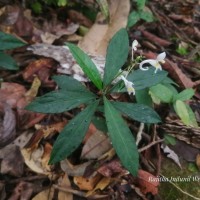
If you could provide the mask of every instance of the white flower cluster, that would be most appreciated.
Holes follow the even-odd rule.
[[[158,55],[156,59],[147,59],[143,61],[139,64],[139,68],[144,71],[148,70],[150,68],[148,67],[143,67],[144,64],[148,63],[154,67],[155,67],[155,72],[156,74],[158,70],[162,70],[162,67],[160,63],[165,63],[164,58],[165,60],[166,54],[167,53],[163,52]],[[128,93],[130,96],[131,94],[135,95],[135,90],[133,86],[134,85],[133,82],[127,80],[127,79],[123,74],[122,76],[121,74],[120,79],[123,80]],[[137,49],[138,41],[136,40],[135,39],[132,43],[132,56],[131,58],[133,62],[134,57],[133,59],[134,51],[138,50]]]

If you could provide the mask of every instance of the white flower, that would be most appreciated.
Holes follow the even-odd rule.
[[[165,60],[166,54],[165,52],[162,53],[160,53],[157,57],[156,59],[149,59],[145,60],[140,63],[139,68],[142,70],[146,70],[150,69],[148,67],[144,68],[143,65],[147,63],[148,63],[157,69],[155,71],[156,74],[158,69],[161,70],[162,70],[162,65],[161,67],[160,63],[165,63],[164,58]]]
[[[138,41],[136,40],[135,39],[132,43],[132,62],[133,60],[133,51],[136,51],[137,49]]]
[[[134,96],[135,94],[135,90],[133,86],[134,84],[130,81],[128,81],[122,74],[120,77],[124,82],[126,88],[129,95],[133,94]]]

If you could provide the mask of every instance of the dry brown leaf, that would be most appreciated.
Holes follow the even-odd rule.
[[[143,170],[139,170],[138,173],[137,181],[141,191],[142,191],[142,193],[146,194],[150,192],[151,193],[154,195],[156,195],[158,192],[158,188],[157,188],[159,184],[159,181],[154,181],[157,180],[157,177],[156,177],[148,172],[147,172]]]
[[[58,182],[59,186],[64,188],[69,187],[67,188],[71,187],[71,184],[68,176],[67,175],[67,174],[66,174],[58,180]],[[73,195],[72,193],[64,192],[59,190],[58,196],[58,200],[73,200]]]
[[[54,198],[54,194],[55,190],[52,186],[51,188],[43,191],[39,193],[35,196],[31,199],[33,200],[53,200]]]
[[[81,158],[86,159],[95,159],[99,158],[99,157],[110,149],[112,148],[112,146],[108,137],[102,132],[98,130],[97,131],[93,133],[85,143],[82,150],[81,157]]]
[[[16,108],[17,104],[17,103],[24,95],[26,91],[25,87],[19,84],[15,83],[13,83],[3,82],[2,84],[1,82],[0,97],[0,102],[9,104],[12,108]]]
[[[105,24],[103,14],[98,14],[95,24],[91,27],[89,31],[79,43],[79,47],[85,51],[86,52],[92,55],[97,56],[101,55],[105,57],[108,44],[109,41],[112,37],[119,29],[127,27],[126,26],[130,8],[130,1],[128,0],[122,0],[124,1],[118,0],[110,0],[108,1],[109,5],[110,18],[110,22],[109,24]]]
[[[3,174],[8,174],[13,176],[20,177],[23,175],[24,169],[24,161],[19,149],[19,147],[15,146],[14,145],[11,149],[11,151],[6,152],[4,151],[3,161],[2,159],[1,163],[0,172]],[[16,164],[17,162],[17,166]]]
[[[84,175],[86,168],[93,162],[91,161],[85,162],[81,164],[77,165],[72,165],[68,159],[64,159],[66,160],[63,160],[60,162],[61,168],[64,172],[70,176],[83,176],[83,173]]]
[[[16,200],[20,199],[23,200],[21,199],[25,200],[30,199],[33,193],[34,189],[33,190],[34,186],[32,183],[22,181],[18,183],[13,192],[9,198],[9,200]]]
[[[82,176],[74,177],[74,183],[82,190],[86,190],[88,191],[93,190],[98,181],[100,180],[101,176],[100,174],[96,174],[91,177],[87,178],[86,178]]]
[[[90,191],[85,195],[89,196],[94,195],[97,189],[98,190],[102,190],[106,188],[110,183],[111,182],[111,178],[105,177],[103,177],[97,184],[95,188],[91,191]]]
[[[49,149],[45,152],[43,147],[41,146],[36,149],[32,151],[29,149],[21,149],[21,152],[24,158],[26,165],[33,171],[37,173],[47,175],[51,174],[50,169],[50,168],[46,166],[46,161],[48,157],[50,152],[48,151]]]
[[[106,163],[100,167],[97,171],[101,174],[106,177],[110,177],[116,173],[125,173],[126,171],[122,166],[119,160],[115,159],[113,160],[108,163]]]
[[[16,125],[16,120],[15,115],[10,106],[11,105],[9,105],[5,103],[1,103],[0,101],[0,147],[4,147],[5,146],[13,140],[15,140],[14,139],[16,135],[16,129],[15,131]]]
[[[47,58],[43,58],[32,62],[28,65],[23,73],[23,77],[25,81],[31,82],[33,81],[35,76],[37,75],[41,82],[46,86],[52,87],[54,85],[53,81],[49,80],[49,78],[51,74],[51,70],[55,65],[56,67],[56,62],[54,60]]]

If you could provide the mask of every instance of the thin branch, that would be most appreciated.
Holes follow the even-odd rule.
[[[140,152],[142,152],[146,150],[154,145],[164,141],[164,139],[160,139],[156,141],[154,141],[152,142],[144,147],[143,147],[137,150]]]

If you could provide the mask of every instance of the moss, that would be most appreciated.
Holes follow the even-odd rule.
[[[161,174],[170,179],[173,178],[177,178],[178,180],[174,182],[176,185],[184,191],[196,197],[200,197],[200,173],[198,172],[193,172],[189,171],[188,167],[188,163],[184,161],[180,164],[182,164],[182,169],[181,169],[175,164],[170,160],[164,157],[161,172]],[[185,194],[184,194],[171,184],[172,183],[166,182],[161,182],[160,186],[159,187],[159,194],[163,200],[194,200],[194,199]],[[180,178],[188,178],[187,181],[181,181],[180,182]],[[199,180],[195,180],[195,178],[199,178]]]

